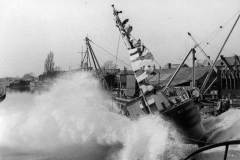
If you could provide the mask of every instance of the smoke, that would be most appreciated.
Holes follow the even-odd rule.
[[[77,73],[59,78],[49,91],[41,94],[30,95],[32,94],[14,93],[8,95],[6,101],[2,102],[0,108],[0,158],[9,160],[16,159],[62,159],[66,160],[71,159],[83,159],[87,160],[102,159],[125,160],[154,160],[162,158],[167,147],[170,143],[169,138],[170,129],[169,124],[158,116],[150,116],[142,117],[137,120],[133,121],[124,116],[118,114],[119,110],[115,103],[112,100],[110,95],[102,90],[98,81],[89,73]]]

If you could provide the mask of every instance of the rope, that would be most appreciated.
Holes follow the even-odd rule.
[[[224,30],[225,30],[225,28],[230,22],[231,21],[240,13],[240,10],[238,10],[235,14],[225,21],[222,25],[218,26],[218,28],[214,30],[214,31],[210,33],[210,35],[206,37],[203,41],[200,41],[199,45],[203,44],[202,47],[204,47],[210,44],[208,42],[213,40],[215,39],[217,34],[218,34]]]
[[[108,54],[115,58],[116,56],[114,54],[102,47],[91,40],[88,40],[97,47],[101,49],[107,53]],[[130,66],[128,63],[123,60],[119,58],[117,59],[119,60],[124,64],[128,66]]]
[[[156,55],[153,55],[157,58],[154,58],[154,62],[158,64],[159,67],[161,67],[160,63],[155,59],[159,59],[160,58]]]
[[[117,45],[116,56],[116,62],[115,63],[117,69],[118,54],[119,52],[119,47],[121,35],[119,34]]]
[[[233,50],[229,48],[224,48],[223,54],[224,53],[234,54],[234,52],[237,52],[235,49]],[[211,47],[218,49],[220,47],[216,45],[218,44],[213,44],[212,42]]]

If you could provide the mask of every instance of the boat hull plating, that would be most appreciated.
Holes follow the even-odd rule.
[[[206,139],[205,134],[206,136],[206,132],[202,124],[198,105],[196,104],[192,101],[188,101],[164,112],[163,115],[170,118],[174,123],[177,127],[179,131],[185,135],[187,141],[189,142],[196,143],[200,144],[205,143]]]

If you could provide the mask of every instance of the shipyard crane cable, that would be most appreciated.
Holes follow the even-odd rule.
[[[220,47],[218,46],[217,45],[213,43],[208,43],[216,39],[218,33],[219,34],[220,32],[224,32],[222,31],[226,30],[226,26],[229,25],[232,20],[239,14],[240,14],[240,10],[238,10],[238,11],[221,25],[217,28],[219,29],[214,30],[211,34],[212,35],[208,36],[208,39],[204,40],[199,42],[198,45],[201,45],[202,48],[206,48],[206,46],[211,46],[216,48]],[[225,48],[224,50],[230,52],[235,52],[230,50],[228,50],[230,49]],[[200,38],[195,35],[195,38],[196,36],[198,40]]]
[[[225,29],[226,31],[226,26],[230,24],[230,20],[231,22],[235,17],[237,15],[240,13],[240,10],[239,10],[234,14],[227,20],[215,30],[211,33],[210,33],[209,37],[208,35],[206,39],[205,37],[205,40],[200,41],[197,45],[203,47],[201,48],[206,48],[208,46],[216,47],[217,46],[212,44],[214,43],[208,43],[211,42],[217,38],[217,36],[219,33],[224,31]],[[196,38],[199,39],[200,39],[199,37],[195,35]]]
[[[116,57],[116,62],[115,63],[117,69],[117,64],[118,58],[119,48],[120,40],[121,36],[119,32],[119,34],[117,44]]]
[[[211,42],[216,39],[216,38],[219,33],[224,31],[224,29],[225,31],[227,27],[226,26],[230,24],[230,23],[233,19],[237,15],[240,13],[240,11],[239,9],[236,13],[227,20],[221,25],[217,28],[219,29],[213,31],[210,35],[211,36],[208,36],[206,40],[203,40],[201,41],[197,44],[194,45],[197,46],[195,45],[201,46],[201,48],[207,48],[205,47],[210,46],[218,48],[218,46],[216,47],[217,46],[213,44],[215,43],[208,43]],[[197,39],[200,39],[197,37],[196,35]],[[201,49],[200,50],[201,52]]]
[[[235,51],[235,49],[233,50],[229,48],[225,47],[227,48],[224,48],[224,50],[222,54],[225,53],[229,53],[233,54]],[[218,48],[217,49],[220,47],[216,44],[211,43],[213,44],[210,45],[214,48]]]
[[[160,64],[156,59],[157,58],[158,59],[159,59],[158,55],[153,55],[156,57],[154,60],[154,62],[156,62],[160,68],[161,65]]]
[[[217,34],[218,34],[224,30],[225,30],[226,26],[230,24],[230,23],[240,12],[240,10],[238,11],[221,25],[214,31],[213,32],[211,37],[210,35],[208,39],[205,40],[207,41],[204,41],[208,43],[203,44],[205,45],[205,46],[209,44],[208,42],[210,41],[214,40],[215,39]]]
[[[112,53],[101,46],[97,44],[90,39],[88,40],[97,47],[101,49],[107,53],[108,54],[115,58],[116,56]],[[123,60],[119,58],[117,59],[119,60],[124,64],[128,66],[130,66],[130,64],[129,64]]]
[[[222,25],[218,26],[218,28],[214,30],[205,38],[203,39],[205,40],[200,41],[198,45],[204,44],[201,46],[203,47],[207,47],[205,46],[209,45],[209,42],[214,40],[220,32],[222,32],[229,23],[240,13],[240,10],[237,11],[237,12],[233,14],[230,18],[225,21]],[[197,38],[199,39],[198,36]]]

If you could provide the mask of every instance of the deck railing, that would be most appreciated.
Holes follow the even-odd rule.
[[[240,145],[240,140],[231,140],[233,141],[228,141],[214,144],[208,145],[200,148],[196,151],[190,154],[190,155],[183,159],[181,160],[190,160],[188,159],[192,158],[198,154],[207,150],[209,150],[215,148],[225,146],[225,148],[223,160],[227,160],[227,157],[230,144],[231,145]],[[220,160],[220,158],[218,159]]]

